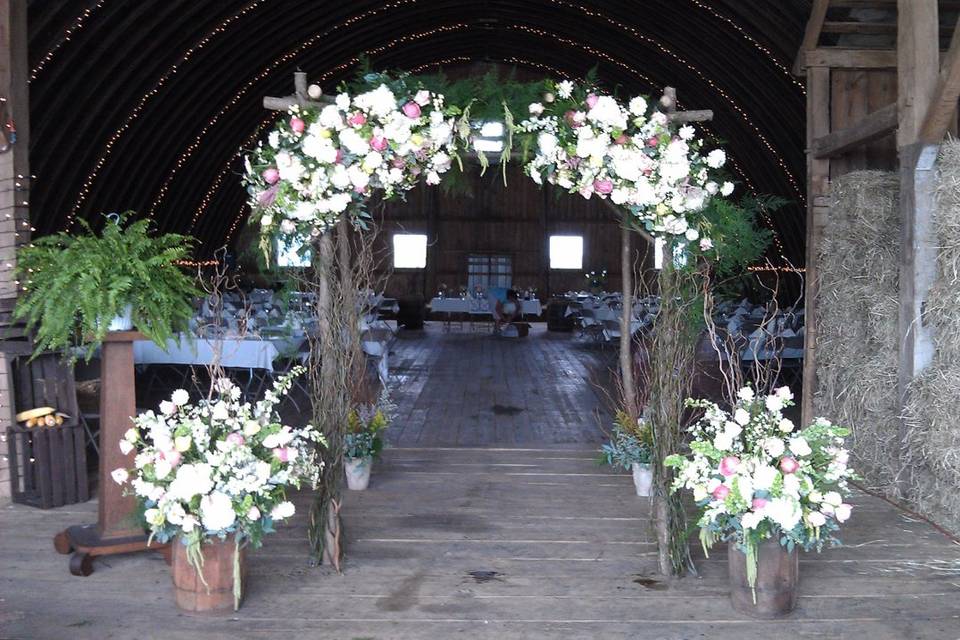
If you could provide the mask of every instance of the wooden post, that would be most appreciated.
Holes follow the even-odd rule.
[[[824,221],[828,211],[827,195],[829,191],[830,158],[815,158],[812,147],[814,141],[830,132],[830,69],[825,67],[808,67],[807,72],[807,199],[805,304],[805,327],[803,377],[803,387],[801,403],[802,424],[808,424],[814,417],[814,396],[817,386],[816,372],[817,344],[817,305],[819,270],[818,265],[818,252],[822,239]]]
[[[633,374],[632,343],[631,331],[633,312],[633,283],[632,272],[633,268],[631,234],[626,212],[621,223],[621,263],[622,285],[622,306],[620,318],[620,348],[619,361],[624,408],[628,415],[635,419],[639,416],[640,410],[637,404],[637,391]]]
[[[898,322],[899,351],[898,392],[902,416],[908,399],[908,385],[932,360],[934,349],[931,333],[923,324],[923,308],[926,297],[935,278],[937,253],[932,221],[934,205],[934,169],[939,145],[921,140],[921,133],[932,111],[940,82],[938,9],[936,0],[898,0],[898,33],[897,37],[899,126],[897,138],[900,166],[901,253],[899,282],[900,294],[900,308]],[[901,417],[897,454],[901,456],[907,430],[906,421]],[[898,479],[901,490],[905,490],[909,474],[903,473]]]

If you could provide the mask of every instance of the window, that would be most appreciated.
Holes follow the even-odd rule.
[[[311,266],[312,254],[310,249],[304,249],[307,239],[303,236],[298,236],[285,241],[278,238],[276,246],[277,262],[277,266],[281,267],[298,268],[303,268]]]
[[[470,254],[468,258],[468,277],[467,282],[468,290],[472,292],[477,285],[485,289],[491,287],[510,287],[512,283],[512,261],[509,255],[488,255]]]
[[[550,236],[549,244],[550,264],[550,269],[582,269],[583,257],[583,236],[558,236]]]
[[[394,259],[394,268],[422,269],[426,267],[427,236],[420,234],[395,234],[393,237]]]

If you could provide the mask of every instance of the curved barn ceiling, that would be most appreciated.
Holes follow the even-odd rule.
[[[580,76],[597,64],[601,82],[622,86],[624,93],[658,94],[663,85],[677,86],[683,108],[712,108],[716,114],[710,130],[726,141],[738,179],[753,192],[782,195],[796,204],[769,218],[778,235],[774,255],[803,264],[804,140],[805,99],[802,84],[788,73],[809,11],[809,0],[471,0],[410,0],[331,2],[300,0],[160,0],[53,3],[31,0],[29,10],[31,86],[31,169],[36,176],[30,203],[39,233],[58,231],[79,217],[93,219],[99,212],[132,209],[152,214],[161,229],[196,234],[206,254],[233,237],[245,218],[238,150],[251,144],[272,119],[261,103],[263,96],[291,94],[293,70],[301,69],[327,89],[354,72],[358,55],[367,53],[376,68],[430,70],[481,61],[503,62],[553,75]]]

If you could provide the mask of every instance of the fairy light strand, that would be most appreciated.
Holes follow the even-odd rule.
[[[66,28],[61,38],[52,48],[48,50],[31,71],[28,83],[36,80],[39,74],[54,57],[58,51],[65,43],[70,41],[73,34],[82,29],[87,19],[104,5],[106,0],[98,0],[94,5],[83,10],[70,26]]]

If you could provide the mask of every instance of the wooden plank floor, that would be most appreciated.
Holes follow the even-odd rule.
[[[846,547],[802,556],[799,608],[787,621],[750,621],[732,611],[727,598],[725,552],[719,548],[707,559],[695,550],[700,576],[667,581],[656,576],[647,501],[633,497],[630,477],[595,465],[595,445],[572,442],[521,444],[486,425],[488,439],[504,438],[508,446],[443,447],[443,428],[432,425],[419,445],[390,448],[376,466],[369,491],[347,493],[344,509],[347,557],[343,576],[308,565],[304,517],[311,496],[297,495],[298,516],[251,555],[247,599],[241,611],[221,616],[188,615],[175,610],[168,568],[158,554],[137,554],[98,561],[93,576],[77,579],[67,573],[67,558],[53,553],[52,536],[65,525],[95,519],[96,502],[48,511],[18,506],[0,508],[0,638],[83,639],[334,638],[338,639],[591,638],[864,638],[883,640],[960,638],[960,548],[930,525],[911,518],[877,498],[858,493],[853,517],[845,531]],[[440,338],[448,355],[472,370],[471,357],[492,358],[491,347],[472,345],[470,337]],[[408,403],[446,393],[443,377],[421,370],[420,379],[432,385],[403,399],[400,410],[416,411]],[[431,349],[398,344],[396,360],[429,363]],[[551,424],[535,415],[513,429],[531,429],[549,441]],[[576,361],[580,347],[549,337],[550,348]],[[472,398],[464,395],[463,414],[478,411]]]

